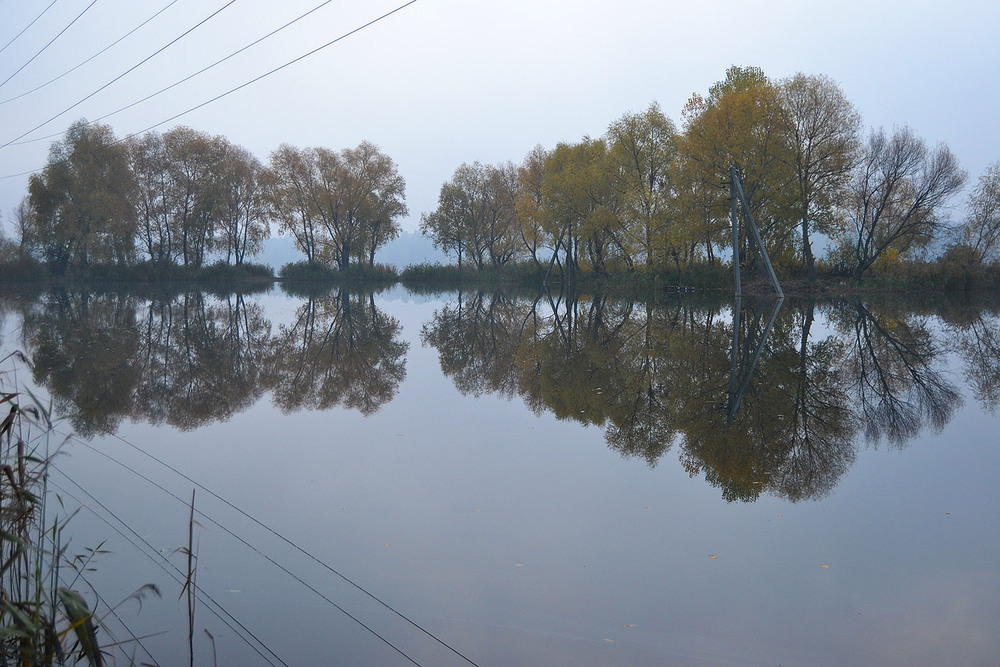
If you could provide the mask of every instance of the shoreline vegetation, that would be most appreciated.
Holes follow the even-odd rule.
[[[41,262],[27,257],[0,264],[0,283],[14,288],[83,287],[94,289],[169,289],[174,286],[193,287],[209,292],[264,292],[276,283],[288,292],[308,294],[321,293],[338,286],[382,290],[399,284],[415,293],[436,293],[469,289],[492,290],[525,290],[546,289],[555,292],[598,293],[651,299],[666,294],[697,292],[734,293],[733,267],[723,262],[692,264],[682,272],[638,270],[601,273],[575,272],[571,282],[558,267],[551,270],[530,262],[512,262],[499,267],[477,267],[421,263],[398,270],[394,265],[355,265],[339,271],[319,262],[286,263],[277,273],[268,265],[249,263],[235,265],[219,262],[201,267],[149,262],[128,266],[101,266],[77,267],[58,275]],[[907,261],[859,278],[817,262],[815,278],[810,278],[804,266],[778,276],[784,291],[788,296],[833,296],[863,293],[957,293],[1000,291],[1000,264],[985,264],[951,250],[935,261]],[[772,294],[770,283],[762,276],[743,276],[743,295],[768,296]]]
[[[462,163],[441,186],[435,209],[420,213],[420,230],[451,264],[395,267],[376,264],[378,252],[402,233],[400,221],[409,216],[405,181],[394,160],[369,140],[350,148],[278,146],[264,161],[228,139],[185,127],[118,139],[111,127],[78,119],[51,148],[47,166],[30,176],[26,196],[10,215],[16,238],[0,238],[0,281],[76,285],[196,285],[208,290],[263,289],[274,282],[311,294],[329,284],[403,285],[424,292],[463,288],[540,287],[573,293],[602,292],[649,296],[691,290],[736,291],[728,257],[741,258],[746,294],[771,292],[758,284],[761,264],[773,266],[787,294],[996,290],[1000,287],[1000,161],[989,165],[967,193],[962,215],[952,204],[970,178],[946,145],[927,142],[908,126],[863,129],[861,116],[836,82],[825,76],[802,74],[775,81],[758,68],[733,66],[703,95],[695,92],[681,111],[679,127],[654,101],[645,111],[624,113],[600,136],[530,150],[521,162]],[[301,260],[275,271],[255,261],[274,232],[291,237]],[[753,243],[746,237],[749,220],[756,220]]]

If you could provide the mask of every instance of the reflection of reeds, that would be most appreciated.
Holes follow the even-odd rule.
[[[67,563],[77,572],[74,583],[89,560],[69,559],[59,541],[65,521],[46,519],[46,488],[52,426],[49,410],[29,393],[18,390],[15,371],[4,369],[0,371],[0,389],[6,389],[12,377],[14,386],[8,391],[0,391],[0,405],[9,405],[9,412],[0,424],[0,577],[0,661],[4,664],[44,665],[61,664],[68,659],[85,661],[92,665],[105,664],[97,639],[99,623],[83,596],[69,584],[65,586],[60,574],[60,564]],[[28,365],[28,359],[16,351],[0,360],[0,364],[14,363]]]

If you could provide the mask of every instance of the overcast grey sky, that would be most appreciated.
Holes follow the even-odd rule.
[[[156,128],[161,133],[179,124],[227,137],[264,159],[281,143],[342,149],[370,139],[395,160],[406,181],[410,215],[403,229],[416,230],[421,213],[434,209],[439,188],[461,162],[520,162],[532,148],[603,134],[609,123],[627,111],[640,111],[654,101],[679,125],[681,108],[693,92],[704,93],[732,64],[759,66],[774,80],[797,73],[824,74],[838,81],[870,127],[908,124],[929,143],[947,142],[975,181],[988,163],[1000,160],[1000,88],[998,84],[1000,4],[994,1],[860,0],[675,3],[647,0],[417,0],[396,13],[249,86]],[[100,118],[178,81],[321,4],[321,0],[58,0],[18,38],[11,42],[52,0],[0,0],[0,49],[0,98],[0,208],[4,221],[26,192],[28,175],[2,178],[43,167],[49,146],[74,120]],[[105,120],[119,137],[145,130],[311,51],[403,5],[407,0],[333,0],[301,21],[200,76]],[[165,7],[161,14],[105,53],[48,86],[21,96],[93,55]],[[222,7],[216,16],[106,88],[101,88]],[[10,145],[3,146],[56,115],[55,119]],[[82,11],[82,16],[46,47]]]

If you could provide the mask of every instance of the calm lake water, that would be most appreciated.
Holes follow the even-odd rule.
[[[472,293],[417,296],[399,288],[375,295],[340,292],[311,298],[277,291],[249,296],[196,294],[149,299],[121,294],[51,294],[2,306],[3,353],[23,349],[34,363],[17,378],[43,397],[51,397],[60,422],[51,472],[49,516],[74,514],[63,531],[68,555],[100,549],[86,578],[109,631],[140,664],[340,665],[995,664],[1000,661],[1000,310],[947,302],[939,306],[859,299],[815,304],[683,297],[662,304]],[[194,493],[193,543],[197,554],[193,627],[183,589]],[[127,596],[146,583],[156,583],[163,598]]]

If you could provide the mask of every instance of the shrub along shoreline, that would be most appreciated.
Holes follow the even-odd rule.
[[[341,271],[319,262],[298,262],[284,265],[276,274],[270,266],[251,263],[236,265],[219,262],[201,267],[186,267],[174,264],[146,262],[131,266],[95,265],[54,274],[42,263],[28,258],[0,264],[0,282],[10,285],[53,285],[97,288],[184,285],[211,291],[264,291],[276,283],[301,287],[293,290],[311,293],[326,286],[342,285],[384,288],[399,284],[414,292],[428,293],[466,289],[514,289],[547,287],[552,291],[567,287],[557,266],[550,271],[531,262],[512,263],[496,268],[459,267],[455,265],[425,264],[410,265],[399,271],[394,266],[357,264]],[[788,271],[778,277],[786,294],[852,294],[860,292],[960,292],[1000,290],[1000,264],[981,264],[958,253],[947,253],[937,261],[914,261],[896,264],[887,269],[857,278],[826,266],[818,266],[817,277],[810,280],[804,269]],[[693,265],[682,272],[635,270],[597,274],[587,271],[575,273],[572,291],[614,293],[632,296],[650,296],[665,293],[733,290],[732,268],[718,262]],[[743,276],[743,293],[767,295],[771,292],[770,283],[762,277]]]

